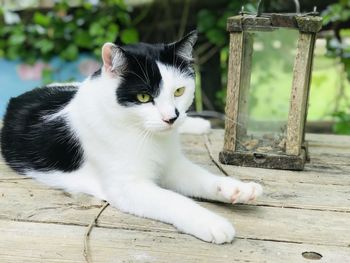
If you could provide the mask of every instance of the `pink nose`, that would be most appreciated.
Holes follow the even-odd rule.
[[[179,112],[177,108],[175,108],[175,116],[173,117],[167,117],[162,119],[163,121],[171,125],[172,124],[174,123],[179,116],[180,113]]]
[[[176,120],[178,117],[177,115],[176,117],[175,117],[168,119],[163,119],[163,121],[169,124],[173,124]]]

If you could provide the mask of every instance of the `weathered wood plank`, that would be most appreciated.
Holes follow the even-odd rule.
[[[323,262],[350,262],[350,239],[347,231],[350,227],[349,199],[350,173],[349,155],[350,143],[350,136],[327,136],[311,135],[311,162],[303,172],[281,171],[230,166],[224,166],[228,171],[244,180],[253,180],[263,182],[265,189],[265,195],[252,205],[238,205],[234,206],[207,202],[198,202],[203,206],[225,217],[235,225],[238,237],[234,243],[221,246],[205,243],[188,235],[180,234],[170,225],[122,213],[109,206],[99,218],[98,225],[92,232],[90,246],[94,262],[231,262],[235,261],[258,262],[303,262],[301,253],[305,251],[315,251],[323,255]],[[0,159],[0,262],[83,262],[82,252],[84,231],[101,207],[101,201],[83,194],[72,195],[48,187],[30,179],[23,179],[11,171]],[[185,152],[194,160],[216,171],[209,158],[204,145],[203,137],[193,136],[184,136]],[[223,131],[214,131],[210,136],[214,152],[217,156],[223,145]]]
[[[289,155],[299,155],[301,152],[301,145],[303,144],[304,136],[304,128],[306,119],[308,100],[308,96],[310,85],[310,78],[312,67],[312,62],[315,37],[315,33],[300,33],[299,36],[297,50],[293,72],[293,79],[288,119],[286,145],[286,153]]]
[[[215,245],[202,242],[190,236],[172,233],[141,232],[126,230],[114,230],[99,227],[93,229],[90,239],[90,253],[92,262],[237,262],[303,262],[304,260],[301,254],[306,251],[313,251],[321,253],[323,262],[348,262],[350,258],[350,249],[345,247],[315,245],[277,242],[245,239],[237,239],[231,244]],[[0,261],[9,263],[26,262],[84,262],[82,253],[83,239],[85,228],[80,226],[73,226],[50,224],[13,222],[1,220],[0,225],[0,232],[2,236],[0,240]]]
[[[343,159],[350,157],[350,136],[323,135],[311,134],[307,134],[306,138],[309,144],[309,148],[311,155],[311,163],[313,163],[313,157],[321,158],[325,156],[324,160],[328,160],[328,162],[334,164],[339,164],[335,161],[339,158],[344,160],[344,164],[350,165],[350,159]],[[204,144],[204,140],[197,136],[191,135],[193,136],[188,135],[183,137],[183,144],[184,149],[190,152],[193,147],[195,149],[200,148],[205,150]],[[223,146],[223,130],[213,130],[209,136],[213,146],[213,150],[221,151]]]
[[[238,238],[254,238],[264,240],[275,240],[293,242],[303,242],[313,244],[330,244],[342,246],[350,245],[348,234],[344,229],[350,229],[350,213],[270,207],[265,205],[277,205],[282,206],[288,204],[292,206],[296,202],[296,207],[300,205],[304,197],[293,195],[293,191],[288,192],[285,188],[276,192],[269,192],[257,203],[262,206],[242,205],[231,206],[217,203],[201,202],[201,205],[227,218],[236,226]],[[30,180],[23,180],[18,182],[0,183],[0,219],[64,224],[87,225],[98,211],[101,204],[99,200],[83,195],[67,195],[62,191],[48,188]],[[99,219],[99,225],[109,227],[144,231],[177,232],[172,226],[151,220],[140,218],[120,212],[116,209],[108,207]],[[305,206],[312,200],[321,198],[317,189],[305,193]],[[325,209],[331,209],[331,204],[330,206]],[[336,199],[333,204],[336,205]]]
[[[258,199],[255,203],[257,205],[294,208],[300,208],[317,210],[350,212],[350,192],[349,185],[317,184],[301,182],[290,182],[284,179],[277,181],[265,181],[263,177],[257,180],[257,178],[253,178],[254,180],[263,184],[265,193],[262,197]],[[51,191],[43,194],[46,194],[54,197],[64,195],[66,194],[64,192],[50,189],[46,186],[30,180],[15,180],[15,176],[12,180],[3,180],[0,175],[0,192],[4,201],[11,203],[15,201],[20,204],[22,199],[26,198],[30,202],[34,201],[38,191]],[[216,168],[212,167],[215,172],[219,173]],[[242,181],[248,181],[244,177]],[[317,198],[315,197],[315,193],[317,193]],[[235,176],[242,178],[241,176]]]
[[[241,77],[243,74],[242,62],[243,56],[242,57],[243,49],[244,35],[241,31],[240,33],[234,32],[230,34],[229,57],[228,69],[227,92],[225,114],[226,112],[225,127],[225,137],[224,150],[229,151],[234,151],[235,147],[237,132],[237,125],[239,98],[240,96],[239,91],[240,93]]]
[[[256,168],[235,166],[227,165],[223,165],[226,171],[231,175],[242,179],[264,181],[272,181],[308,183],[319,184],[350,185],[350,166],[345,164],[350,158],[342,157],[344,158],[324,155],[326,157],[319,158],[313,157],[313,161],[305,167],[304,171],[300,172],[281,170],[260,169]],[[208,167],[214,172],[219,173],[216,167],[212,165],[209,157],[204,155],[205,149],[192,152],[193,148],[187,155],[194,162],[202,166]],[[219,151],[213,150],[215,157]],[[333,157],[334,164],[330,162]]]
[[[313,33],[317,33],[322,27],[322,18],[318,16],[307,16],[301,15],[301,16],[293,14],[288,15],[284,14],[270,14],[270,17],[252,15],[250,14],[246,14],[242,15],[239,15],[228,18],[227,23],[227,31],[232,32],[240,32],[244,30],[261,31],[269,31],[274,30],[277,28],[292,28],[297,29],[302,32]]]
[[[309,142],[309,149],[311,156],[311,162],[306,164],[304,171],[297,172],[282,170],[260,169],[248,167],[243,167],[227,165],[223,165],[229,173],[242,179],[265,181],[276,181],[294,183],[294,182],[320,184],[350,185],[350,136],[327,135],[307,134],[306,138]],[[197,163],[209,167],[213,172],[218,170],[213,167],[204,144],[204,139],[197,136],[187,136],[183,138],[184,150],[188,157]],[[223,130],[213,130],[209,137],[212,145],[212,150],[214,157],[217,157],[222,148],[223,142]]]

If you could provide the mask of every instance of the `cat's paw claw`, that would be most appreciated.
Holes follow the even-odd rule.
[[[235,235],[235,231],[233,227],[230,223],[227,222],[227,226],[225,223],[225,225],[213,226],[211,229],[211,234],[212,238],[210,241],[210,242],[218,244],[220,244],[232,242],[232,239],[233,241]]]
[[[231,203],[234,204],[235,204],[238,199],[240,194],[240,190],[237,188],[234,192],[231,197]]]
[[[254,187],[251,195],[249,199],[249,201],[252,201],[256,199],[255,193],[255,189]]]
[[[213,243],[218,244],[228,243],[233,241],[235,235],[235,231],[232,225],[225,219],[221,219],[210,223],[205,227],[209,228],[207,230],[206,236],[204,236],[203,240]]]
[[[252,193],[249,200],[254,200],[258,197],[262,195],[263,191],[263,189],[261,185],[253,182],[248,183],[252,185]]]
[[[207,242],[218,244],[228,243],[233,241],[235,234],[235,230],[231,223],[226,219],[211,213],[203,214],[199,216],[188,225],[187,226],[188,228],[182,229],[180,226],[179,229],[198,238]]]
[[[228,180],[222,181],[218,189],[220,188],[220,192],[217,193],[222,196],[224,202],[228,202],[233,204],[240,203],[247,203],[247,202],[255,200],[257,197],[261,195],[263,191],[261,185],[257,184],[258,183],[251,182],[247,183]]]

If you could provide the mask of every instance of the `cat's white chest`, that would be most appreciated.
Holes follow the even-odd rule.
[[[141,134],[130,132],[123,132],[119,130],[108,136],[101,136],[84,140],[85,158],[91,163],[102,173],[108,176],[137,179],[150,179],[155,182],[165,171],[175,157],[178,150],[177,135],[172,135],[156,137],[149,134]]]

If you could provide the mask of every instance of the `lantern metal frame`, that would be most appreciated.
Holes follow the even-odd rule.
[[[227,23],[227,30],[230,34],[228,77],[227,87],[225,133],[223,150],[219,153],[219,159],[222,163],[243,166],[280,169],[297,170],[302,170],[308,158],[307,142],[305,140],[305,125],[306,119],[310,84],[313,60],[313,54],[316,35],[322,26],[322,18],[318,15],[316,11],[305,14],[294,14],[262,13],[260,7],[258,13],[253,15],[242,11],[240,15],[228,18]],[[242,151],[237,146],[238,139],[242,134],[246,134],[246,120],[239,116],[244,116],[243,112],[248,112],[248,98],[251,74],[253,43],[252,31],[272,31],[281,28],[291,28],[299,31],[297,47],[293,70],[293,76],[285,144],[285,151],[283,154],[277,153]]]

